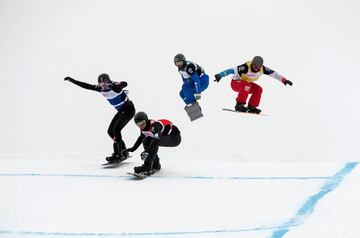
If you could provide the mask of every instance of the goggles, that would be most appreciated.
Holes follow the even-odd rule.
[[[255,71],[259,71],[261,68],[262,67],[257,65],[251,64],[251,68]]]
[[[136,125],[141,128],[141,127],[145,127],[146,125],[146,121],[144,120],[137,122]]]
[[[176,61],[175,64],[177,67],[182,67],[184,64],[184,62],[180,60],[181,61]]]

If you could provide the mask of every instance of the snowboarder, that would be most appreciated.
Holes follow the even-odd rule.
[[[202,67],[195,63],[186,60],[185,56],[182,54],[177,54],[174,58],[174,63],[177,67],[180,74],[182,78],[183,82],[182,88],[180,92],[180,96],[186,105],[184,109],[188,114],[192,121],[202,116],[201,109],[197,101],[201,99],[201,93],[208,87],[209,83],[209,76],[205,72]]]
[[[98,85],[93,85],[83,82],[78,81],[70,77],[65,77],[64,80],[69,81],[81,87],[86,89],[95,91],[100,92],[117,111],[110,124],[108,128],[108,135],[112,138],[113,142],[113,154],[105,159],[110,163],[118,163],[125,159],[129,155],[124,152],[126,146],[122,138],[121,131],[126,125],[133,117],[135,113],[134,103],[127,97],[128,91],[123,89],[127,86],[127,82],[123,81],[121,82],[117,82],[111,81],[109,75],[105,73],[98,75]]]
[[[143,165],[134,168],[134,172],[143,174],[148,175],[152,174],[161,169],[158,153],[159,146],[166,147],[175,147],[179,145],[181,141],[181,135],[179,129],[173,124],[168,120],[164,119],[156,120],[149,119],[146,113],[142,112],[137,112],[134,117],[134,121],[140,129],[140,135],[133,146],[125,150],[127,152],[132,152],[136,151],[142,142],[144,150],[141,154],[141,159],[144,161]]]
[[[213,81],[219,82],[221,78],[233,73],[231,84],[232,89],[238,93],[236,100],[235,111],[246,112],[259,114],[262,111],[258,108],[257,108],[260,102],[261,96],[263,89],[257,84],[253,82],[258,80],[261,75],[265,74],[282,82],[285,86],[288,85],[292,86],[294,84],[292,82],[273,70],[263,65],[263,58],[260,56],[255,56],[252,60],[245,63],[234,68],[228,69],[219,73],[215,75],[215,80]],[[248,102],[248,107],[245,107],[249,93],[251,96]]]

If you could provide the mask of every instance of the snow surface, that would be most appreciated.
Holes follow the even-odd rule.
[[[219,0],[151,0],[120,1],[116,0],[0,0],[0,75],[1,81],[0,110],[0,237],[264,237],[278,238],[283,237],[359,237],[360,207],[358,203],[360,194],[359,166],[350,163],[359,161],[360,114],[357,109],[360,99],[358,74],[360,47],[360,2],[352,0],[334,1],[259,0],[255,1]],[[180,128],[183,139],[178,148],[161,148],[159,153],[163,169],[160,173],[143,181],[135,181],[125,174],[141,162],[139,158],[140,149],[118,169],[102,169],[103,158],[111,153],[112,143],[106,132],[115,111],[100,94],[82,89],[62,80],[66,75],[95,85],[97,76],[104,71],[115,81],[127,80],[131,99],[138,110],[146,111],[152,119],[168,118]],[[229,76],[218,83],[212,81],[214,74],[247,61],[257,54],[263,56],[266,65],[295,83],[291,88],[263,75],[258,82],[264,89],[260,107],[269,117],[260,117],[224,112],[221,108],[234,106],[236,94],[231,90]],[[203,93],[200,101],[205,117],[190,123],[178,94],[182,81],[173,63],[173,56],[180,52],[201,65],[211,78],[209,88]],[[123,132],[126,145],[132,145],[140,132],[131,121]]]
[[[142,161],[134,156],[115,169],[103,169],[100,165],[99,155],[44,154],[4,155],[0,157],[0,186],[2,193],[0,200],[0,236],[11,237],[156,237],[272,237],[277,238],[276,231],[290,229],[285,237],[358,237],[360,230],[357,224],[360,218],[359,199],[360,178],[359,166],[346,171],[343,181],[335,175],[347,165],[342,162],[317,163],[313,162],[248,162],[225,156],[205,160],[199,157],[185,163],[176,153],[170,152],[163,155],[161,172],[144,180],[136,180],[126,174]],[[335,184],[332,190],[326,193],[328,183]],[[320,193],[325,193],[323,197],[316,198]],[[300,161],[302,157],[291,157]],[[304,209],[310,212],[300,213]],[[289,221],[294,222],[287,226]]]

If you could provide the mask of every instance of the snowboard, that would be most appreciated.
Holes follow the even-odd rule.
[[[260,114],[245,112],[240,112],[233,109],[225,108],[224,108],[221,110],[228,111],[238,113],[253,115],[262,116],[270,116],[267,114],[260,113]]]
[[[197,120],[198,119],[202,117],[203,117],[202,110],[198,102],[194,102],[190,104],[189,104],[184,107],[184,109],[188,115],[191,121]]]
[[[146,178],[148,176],[150,175],[147,175],[133,172],[129,172],[126,174],[131,175],[138,179],[142,179],[141,180]]]
[[[129,172],[126,174],[134,176],[136,178],[141,180],[146,178],[158,172],[160,170],[155,170],[153,173],[149,174],[137,173],[133,172]]]

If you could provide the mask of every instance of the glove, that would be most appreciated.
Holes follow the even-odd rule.
[[[67,76],[67,77],[64,78],[64,81],[71,81],[75,79],[72,78]]]
[[[194,94],[195,99],[197,100],[201,99],[201,93],[198,93]]]
[[[123,153],[134,152],[133,148],[128,148],[124,150],[123,149]]]
[[[220,74],[216,74],[215,77],[214,83],[215,82],[219,82],[221,78]]]
[[[142,160],[146,160],[146,159],[149,155],[149,153],[145,151],[141,153],[141,158]]]
[[[282,81],[285,86],[288,84],[288,85],[292,86],[293,84],[291,81],[284,78],[283,79]]]

